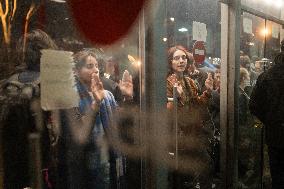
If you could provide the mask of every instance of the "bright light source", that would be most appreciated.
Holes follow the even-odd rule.
[[[170,17],[170,19],[173,23],[175,20],[175,18],[174,17]]]
[[[271,1],[269,0],[264,0],[264,2],[268,5],[272,4],[271,3]]]
[[[66,1],[64,0],[49,0],[51,1],[59,3],[66,3]]]
[[[140,66],[141,65],[141,61],[135,59],[132,55],[128,55],[128,60],[135,66]]]
[[[187,32],[188,30],[189,29],[182,27],[184,28],[179,28],[178,31],[183,32]]]
[[[209,57],[209,60],[211,60],[211,57]]]
[[[262,28],[261,34],[264,36],[268,36],[266,35],[270,32],[269,31],[267,28],[265,28],[263,30]]]
[[[274,5],[278,8],[281,8],[283,5],[283,1],[281,0],[276,0]]]
[[[164,36],[163,41],[166,42],[167,40],[166,36],[165,38]]]
[[[129,55],[128,54],[128,59],[131,63],[135,63],[136,61],[136,60],[133,56]]]

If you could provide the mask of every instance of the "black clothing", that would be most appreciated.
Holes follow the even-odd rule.
[[[280,53],[275,59],[275,64],[268,70],[262,73],[259,77],[251,95],[251,100],[249,106],[251,113],[255,115],[260,121],[264,123],[265,129],[265,136],[269,151],[270,166],[270,170],[272,178],[272,189],[284,189],[284,184],[283,180],[284,176],[284,165],[283,167],[284,149],[284,60],[284,54]]]
[[[117,82],[116,82],[111,79],[109,79],[105,77],[102,77],[100,78],[103,84],[104,89],[109,91],[113,94],[116,101],[117,101],[120,105],[123,100],[123,96]]]
[[[275,147],[279,147],[284,148],[284,87],[284,62],[281,64],[277,64],[272,67],[268,70],[260,75],[255,86],[251,95],[251,98],[249,106],[251,113],[257,117],[265,125],[266,139],[267,144]]]
[[[1,115],[1,129],[2,131],[1,136],[3,140],[3,149],[4,171],[4,187],[8,189],[23,188],[31,185],[31,175],[30,155],[36,155],[28,149],[32,142],[27,138],[33,134],[40,135],[41,159],[41,164],[43,168],[48,167],[49,159],[49,140],[47,128],[45,127],[40,131],[36,125],[36,116],[42,113],[43,123],[45,126],[46,124],[48,113],[46,112],[34,112],[31,108],[31,103],[39,99],[40,95],[39,84],[39,72],[27,71],[22,72],[22,73],[11,76],[1,87],[1,101],[0,105],[2,110]]]
[[[272,188],[275,189],[283,189],[284,187],[284,160],[283,162],[284,156],[284,148],[279,148],[269,147],[268,150],[270,167],[271,171],[272,181]]]

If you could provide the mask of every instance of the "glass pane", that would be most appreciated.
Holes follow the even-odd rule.
[[[4,179],[4,188],[99,188],[133,188],[134,184],[139,189],[141,184],[141,166],[140,115],[140,104],[141,58],[139,54],[139,30],[138,21],[134,23],[127,33],[121,39],[110,45],[102,45],[94,44],[83,35],[82,30],[75,23],[74,14],[82,14],[85,12],[73,12],[66,0],[30,1],[10,1],[1,1],[1,9],[7,10],[6,20],[1,10],[1,45],[0,60],[1,70],[0,75],[1,87],[1,175]],[[97,29],[92,35],[108,34],[110,38],[117,34],[103,29],[108,25],[104,19],[101,25],[89,24],[89,31],[94,32],[93,28],[103,28],[98,33]],[[87,3],[92,8],[94,1]],[[90,21],[87,16],[84,21]],[[91,15],[97,10],[96,6]],[[4,168],[2,169],[2,159]]]
[[[263,13],[276,18],[280,19],[284,20],[283,19],[281,16],[281,12],[283,8],[283,1],[281,0],[272,0],[274,1],[266,0],[241,0],[242,5],[244,5],[248,7]]]
[[[243,24],[241,34],[240,81],[239,86],[239,124],[240,122],[239,131],[239,184],[251,188],[259,188],[262,181],[265,188],[271,186],[271,180],[269,170],[267,147],[264,140],[264,133],[262,129],[263,125],[254,117],[248,112],[248,104],[251,91],[259,75],[271,66],[275,57],[280,51],[280,37],[282,29],[280,25],[275,23],[252,15],[247,13],[243,13],[242,18]]]
[[[220,60],[221,48],[220,2],[213,0],[207,0],[203,1],[193,0],[167,0],[167,35],[164,40],[168,48],[168,63],[165,64],[169,69],[167,77],[167,85],[168,109],[171,114],[169,126],[169,134],[172,138],[169,141],[169,153],[171,157],[172,166],[169,166],[169,188],[204,188],[219,187],[221,178],[218,177],[220,162],[219,163],[220,151],[220,124],[219,119],[220,101]],[[213,98],[209,100],[205,95],[210,93],[205,84],[206,79],[212,77],[212,94]],[[175,91],[175,85],[177,85],[177,91]],[[203,102],[199,101],[201,99],[205,100]],[[177,101],[174,100],[177,96]]]
[[[276,56],[280,51],[280,41],[281,43],[280,37],[280,33],[282,30],[282,26],[271,21],[266,21],[266,26],[268,33],[267,31],[266,41],[265,56],[266,58],[263,64],[263,70],[265,71],[270,68],[273,64],[274,59]],[[265,143],[263,150],[263,181],[264,187],[268,187],[271,186],[271,179],[269,161],[268,152],[268,148],[266,144]]]
[[[266,49],[265,58],[269,59],[269,62],[272,62],[274,58],[280,51],[280,35],[281,25],[280,25],[268,20],[266,23],[267,32],[266,41]]]
[[[241,41],[240,48],[242,52],[246,55],[248,55],[252,58],[256,59],[263,58],[264,56],[264,48],[265,28],[265,24],[264,19],[259,18],[248,13],[243,12],[242,17],[242,21],[241,26],[242,24],[241,37]]]
[[[242,15],[241,42],[240,47],[241,52],[240,55],[240,70],[239,93],[239,138],[238,159],[239,187],[244,188],[260,188],[261,178],[261,155],[262,157],[261,149],[263,148],[261,126],[257,124],[255,119],[249,112],[248,105],[252,88],[255,84],[258,76],[263,70],[263,66],[262,62],[264,61],[265,53],[265,39],[267,32],[265,29],[265,20],[250,14],[244,12]]]

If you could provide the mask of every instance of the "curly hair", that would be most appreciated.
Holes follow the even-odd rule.
[[[178,46],[174,46],[170,48],[169,47],[168,54],[168,75],[169,75],[173,73],[172,64],[173,56],[176,51],[179,50],[183,51],[186,55],[188,65],[189,64],[194,62],[194,60],[192,54],[187,51],[186,48],[180,45],[176,45]]]

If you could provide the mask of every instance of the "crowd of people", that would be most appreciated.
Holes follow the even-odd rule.
[[[43,181],[45,188],[121,188],[126,187],[125,177],[126,173],[126,156],[115,145],[119,132],[113,132],[115,126],[114,122],[118,122],[116,114],[132,102],[136,95],[131,74],[126,69],[119,80],[114,76],[115,69],[113,57],[107,58],[91,49],[84,49],[74,53],[73,57],[74,63],[74,69],[75,87],[80,99],[77,107],[57,111],[43,111],[37,103],[39,112],[26,107],[30,111],[26,112],[18,108],[24,100],[29,105],[40,98],[40,80],[41,50],[46,49],[59,50],[54,41],[42,30],[36,29],[26,35],[24,47],[24,38],[20,38],[18,46],[19,59],[26,67],[6,80],[1,91],[3,99],[12,94],[17,94],[4,104],[11,107],[16,98],[21,100],[13,109],[18,109],[18,114],[14,113],[12,109],[8,113],[1,115],[1,121],[4,122],[3,129],[5,177],[5,188],[20,188],[32,186],[33,176],[25,173],[32,168],[29,159],[30,154],[29,147],[31,143],[29,137],[33,134],[39,135],[41,148],[41,169],[43,176]],[[208,117],[203,111],[207,109],[212,93],[215,89],[217,84],[213,84],[213,75],[198,70],[194,64],[193,56],[184,47],[176,46],[169,49],[168,60],[169,71],[167,81],[167,94],[169,98],[173,97],[173,86],[177,87],[178,103],[179,134],[178,140],[181,146],[178,150],[180,154],[180,165],[187,163],[186,170],[181,170],[182,166],[172,171],[171,179],[183,189],[185,183],[207,185],[212,183],[205,180],[212,175],[212,159],[208,142],[210,133],[204,124]],[[44,127],[38,126],[37,117],[39,113],[45,116],[40,117]],[[194,161],[185,162],[190,158],[191,151],[195,153],[196,157]],[[189,124],[187,110],[195,116]],[[168,101],[167,106],[169,113],[173,108],[173,104]],[[194,168],[189,168],[196,163],[201,166]],[[191,145],[186,143],[188,139],[194,141]],[[18,129],[21,124],[23,129]],[[169,145],[169,151],[173,150]]]
[[[43,30],[33,30],[27,35],[25,40],[21,38],[18,45],[19,51],[19,56],[26,67],[23,71],[15,74],[5,81],[1,90],[1,105],[7,107],[1,114],[3,133],[4,180],[5,188],[21,188],[32,186],[33,176],[27,173],[31,168],[29,147],[31,143],[31,136],[40,135],[41,163],[42,181],[45,188],[94,188],[98,189],[115,188],[131,188],[127,182],[126,174],[130,168],[126,166],[128,158],[117,146],[117,138],[122,137],[123,133],[117,132],[118,126],[119,113],[139,95],[134,84],[132,76],[126,69],[119,80],[115,75],[116,70],[113,57],[106,58],[92,49],[82,49],[73,54],[74,66],[75,89],[79,97],[79,103],[77,107],[52,111],[44,111],[39,108],[30,108],[29,104],[35,104],[40,97],[40,58],[42,49],[59,49],[53,41]],[[167,61],[168,71],[166,80],[168,101],[165,105],[169,114],[168,130],[171,137],[167,144],[171,160],[177,163],[169,168],[169,180],[173,188],[183,189],[188,188],[212,188],[214,178],[219,170],[220,136],[220,66],[216,66],[209,72],[194,61],[194,56],[183,47],[179,45],[169,48]],[[252,89],[262,71],[259,60],[252,64],[248,56],[242,54],[240,58],[239,109],[239,118],[240,128],[248,128],[249,112],[248,106]],[[248,163],[239,160],[239,169],[247,176]],[[246,142],[249,137],[246,129],[246,134],[242,141]],[[38,118],[40,116],[43,127],[39,126]],[[244,155],[242,159],[248,160],[250,157]],[[25,101],[26,107],[21,106]],[[249,151],[245,147],[243,151]]]

